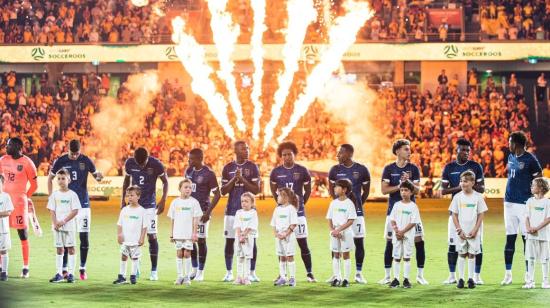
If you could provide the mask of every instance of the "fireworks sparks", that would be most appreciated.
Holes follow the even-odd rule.
[[[263,68],[263,60],[264,50],[262,42],[263,33],[267,28],[265,24],[266,4],[266,0],[251,0],[251,6],[254,13],[254,25],[251,40],[251,55],[255,70],[253,74],[253,87],[251,95],[251,100],[254,106],[252,135],[255,140],[259,140],[260,126],[260,118],[262,114],[262,103],[260,100],[262,89],[262,81],[264,73]]]

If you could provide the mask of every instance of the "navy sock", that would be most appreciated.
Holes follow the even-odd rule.
[[[204,270],[205,265],[206,261],[207,251],[207,247],[206,240],[204,239],[199,239],[198,246],[198,266],[199,270]]]
[[[480,274],[482,265],[483,255],[483,249],[481,244],[480,246],[480,253],[475,256],[475,272],[476,274]]]
[[[417,267],[420,268],[424,268],[426,256],[425,255],[425,249],[424,242],[423,240],[419,242],[415,242],[416,254]]]
[[[67,268],[68,260],[68,249],[66,248],[64,248],[63,263],[63,268]]]
[[[301,257],[303,261],[307,273],[312,273],[312,264],[311,253],[308,246],[307,239],[308,238],[298,238],[297,241],[301,251]]]
[[[505,266],[506,270],[511,270],[512,268],[513,260],[515,249],[515,244],[517,237],[516,233],[511,235],[507,235],[506,240],[505,248],[504,250]]]
[[[449,245],[448,256],[448,262],[449,272],[454,273],[456,270],[456,266],[458,257],[458,253],[456,250],[456,246],[454,245]]]
[[[230,238],[226,238],[225,248],[224,252],[226,267],[227,271],[233,270],[232,269],[232,264],[234,252],[234,243],[235,239]]]
[[[159,248],[158,241],[156,237],[151,237],[148,239],[149,245],[149,249],[151,264],[151,271],[156,271],[157,269],[158,258]]]
[[[198,253],[197,244],[195,243],[193,243],[193,250],[191,252],[191,259],[193,269],[198,267]]]
[[[362,271],[362,267],[365,255],[365,251],[364,247],[363,238],[354,238],[355,250],[356,270],[358,271]]]
[[[393,259],[392,257],[393,245],[391,240],[387,240],[386,243],[386,245],[384,253],[384,267],[387,268],[391,268],[392,266]]]
[[[81,232],[79,233],[80,243],[80,265],[81,267],[85,267],[86,265],[89,248],[89,233],[87,232]]]
[[[254,239],[253,252],[253,256],[251,260],[250,269],[251,271],[255,271],[257,258],[257,248],[256,239]]]

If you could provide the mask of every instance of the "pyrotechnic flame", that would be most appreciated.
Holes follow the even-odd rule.
[[[294,111],[291,116],[289,123],[282,129],[282,133],[277,139],[278,142],[283,141],[297,124],[299,120],[307,111],[309,107],[331,77],[332,73],[337,69],[344,54],[355,41],[357,32],[373,14],[366,2],[357,2],[348,0],[345,4],[347,15],[336,18],[334,24],[329,30],[329,44],[327,48],[320,56],[321,61],[313,70],[306,80],[306,87],[294,104]]]
[[[263,60],[264,50],[262,42],[263,34],[267,28],[265,24],[266,6],[266,0],[251,0],[251,5],[254,15],[254,23],[251,41],[251,55],[255,70],[253,74],[253,87],[251,95],[251,100],[254,107],[253,120],[253,128],[252,133],[253,139],[258,140],[260,131],[260,118],[262,114],[263,108],[260,98],[262,90],[262,81],[264,73],[263,68]]]
[[[227,102],[221,93],[217,92],[216,87],[210,76],[213,72],[212,68],[206,63],[205,56],[205,51],[203,47],[199,45],[193,37],[184,32],[185,24],[184,19],[177,17],[172,20],[173,33],[172,40],[176,43],[175,50],[181,62],[192,78],[191,87],[193,92],[200,96],[205,100],[210,111],[219,124],[221,125],[227,135],[233,140],[235,140],[235,133],[233,127],[230,125],[227,113],[228,106]]]
[[[241,131],[246,131],[246,126],[243,119],[242,105],[239,99],[234,74],[233,76],[234,63],[231,58],[238,37],[240,32],[238,26],[233,23],[231,16],[225,9],[228,0],[208,0],[208,7],[211,14],[211,28],[213,35],[215,45],[218,53],[218,57],[220,68],[218,75],[225,83],[229,95],[229,102],[235,114],[237,128]]]
[[[311,0],[291,0],[287,3],[288,21],[288,25],[285,37],[285,44],[282,51],[283,57],[283,62],[285,69],[283,73],[279,74],[278,79],[278,88],[274,96],[274,102],[271,108],[271,117],[264,130],[264,150],[273,137],[274,130],[280,118],[282,109],[286,100],[295,74],[299,69],[298,63],[300,56],[302,47],[307,30],[308,25],[316,19],[317,13]]]

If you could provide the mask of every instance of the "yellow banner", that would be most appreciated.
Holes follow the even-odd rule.
[[[474,61],[499,61],[520,60],[530,58],[550,58],[550,42],[530,42],[528,43],[419,43],[391,44],[379,43],[355,44],[344,54],[343,61],[462,61],[467,60]],[[179,61],[172,45],[70,45],[48,46],[4,46],[0,47],[0,63],[37,63],[60,62],[165,62]],[[302,48],[301,60],[316,61],[320,59],[327,45],[315,44],[305,44]],[[265,60],[281,61],[283,44],[267,44],[265,48]],[[250,45],[236,45],[233,57],[234,61],[245,61],[250,60]],[[217,51],[214,45],[204,45],[207,61],[217,61]]]

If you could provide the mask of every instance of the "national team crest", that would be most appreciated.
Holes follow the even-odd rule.
[[[83,171],[87,168],[86,167],[85,163],[81,163],[83,162],[79,163],[79,168],[82,172]]]
[[[299,180],[300,179],[300,175],[302,174],[298,173],[293,173],[293,179],[295,180]]]
[[[203,177],[202,176],[198,176],[197,179],[197,183],[202,183],[203,181]]]
[[[243,172],[244,170],[244,175],[248,177],[249,177],[251,173],[249,169],[244,169]]]
[[[147,168],[147,171],[146,171],[148,175],[153,175],[154,171],[153,168]]]
[[[353,172],[353,175],[352,175],[355,180],[358,180],[359,178],[359,172]]]
[[[17,165],[17,171],[21,172],[22,170],[23,172],[23,165]]]
[[[525,165],[525,163],[523,162],[519,162],[519,168],[520,170],[524,169]]]

